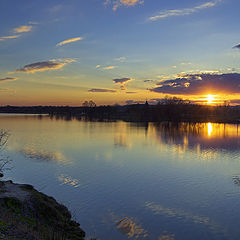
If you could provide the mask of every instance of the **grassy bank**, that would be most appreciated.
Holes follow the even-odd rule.
[[[83,240],[85,236],[85,232],[79,227],[79,224],[71,219],[71,215],[68,209],[64,206],[56,202],[55,199],[35,190],[31,185],[16,184],[11,181],[0,181],[0,239],[11,240]]]

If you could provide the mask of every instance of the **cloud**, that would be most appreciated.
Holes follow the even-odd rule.
[[[202,10],[216,6],[222,0],[214,0],[216,1],[212,1],[206,2],[200,5],[196,6],[192,8],[175,9],[171,10],[162,11],[158,14],[149,18],[150,21],[154,21],[170,17],[177,16],[184,16],[188,15],[193,14]]]
[[[107,66],[102,68],[104,69],[102,70],[111,70],[117,68],[117,66]]]
[[[142,81],[146,83],[153,82],[154,82],[154,80],[148,79]]]
[[[60,11],[64,8],[64,5],[58,4],[60,5],[56,5],[50,8],[49,9],[48,11],[52,13],[56,13]]]
[[[21,36],[19,35],[14,35],[10,36],[6,36],[0,37],[0,41],[3,41],[11,39],[15,39]]]
[[[240,44],[237,45],[232,48],[240,49]]]
[[[34,25],[40,24],[38,22],[34,21],[29,21],[28,25],[29,24]]]
[[[60,62],[58,62],[55,60],[50,60],[48,61],[38,62],[26,65],[25,66],[21,68],[16,70],[16,72],[20,72],[31,73],[40,72],[50,70],[55,70],[63,68],[69,62],[64,61]]]
[[[77,37],[75,38],[71,38],[63,41],[57,44],[56,46],[62,46],[66,44],[70,44],[69,43],[80,41],[83,40],[83,37]]]
[[[128,100],[124,102],[128,105],[137,104],[143,104],[146,102],[144,101],[138,101],[132,100]]]
[[[97,89],[93,88],[93,89],[88,90],[88,92],[101,93],[115,93],[116,91],[117,90],[105,89]]]
[[[12,31],[15,33],[17,33],[20,35],[12,35],[0,37],[0,41],[4,41],[6,40],[19,38],[21,35],[21,33],[29,32],[33,30],[32,29],[33,27],[28,25],[24,25],[13,29]]]
[[[111,4],[112,6],[113,4],[113,8],[111,8],[115,11],[116,11],[118,7],[122,6],[131,7],[129,6],[134,6],[138,4],[142,4],[145,2],[142,0],[106,0],[104,4],[107,5]]]
[[[112,70],[118,67],[119,66],[110,65],[112,66],[105,66],[105,67],[101,65],[96,65],[97,70],[98,69],[107,70]]]
[[[113,79],[114,82],[120,84],[126,84],[128,82],[134,80],[131,78],[122,78],[118,79]]]
[[[120,84],[121,85],[120,88],[122,90],[126,90],[126,86],[125,85],[129,82],[133,80],[132,78],[121,78],[119,79],[113,79],[113,82],[117,83],[115,84]]]
[[[19,26],[21,27],[14,28],[14,32],[17,33],[21,33],[33,31],[32,30],[33,27],[32,26],[22,25],[24,26]]]
[[[230,102],[232,104],[238,104],[239,106],[240,102],[240,99],[231,99]]]
[[[58,62],[62,62],[69,63],[76,62],[76,59],[64,58],[60,58],[58,59],[52,59],[49,61]]]
[[[118,58],[113,59],[116,61],[123,62],[124,62],[128,59],[125,57],[120,57]]]
[[[136,94],[138,92],[126,92],[126,94]]]
[[[159,82],[155,88],[150,89],[150,91],[159,93],[184,95],[199,94],[229,94],[240,93],[240,73],[227,73],[223,74],[211,73],[198,73],[196,74],[188,74],[182,75],[177,78],[172,80],[168,80]]]
[[[0,79],[0,82],[7,81],[13,81],[17,80],[17,78],[11,77],[8,77]]]

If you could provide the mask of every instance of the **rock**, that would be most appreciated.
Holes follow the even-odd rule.
[[[0,172],[0,178],[2,178],[4,176],[3,173]]]

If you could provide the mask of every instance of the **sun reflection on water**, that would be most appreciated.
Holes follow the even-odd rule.
[[[208,136],[211,137],[213,130],[213,128],[212,123],[208,123],[207,125],[208,129]]]

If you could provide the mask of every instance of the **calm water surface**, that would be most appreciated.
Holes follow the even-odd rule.
[[[115,240],[136,239],[157,240],[240,239],[240,134],[237,125],[211,124],[182,124],[178,125],[160,124],[139,124],[119,122],[112,123],[96,122],[84,122],[73,120],[50,119],[49,117],[0,115],[0,128],[9,130],[11,134],[5,154],[12,159],[13,170],[6,173],[6,178],[19,182],[32,184],[39,190],[54,197],[70,209],[75,219],[80,222],[88,237],[96,237],[100,240]]]

